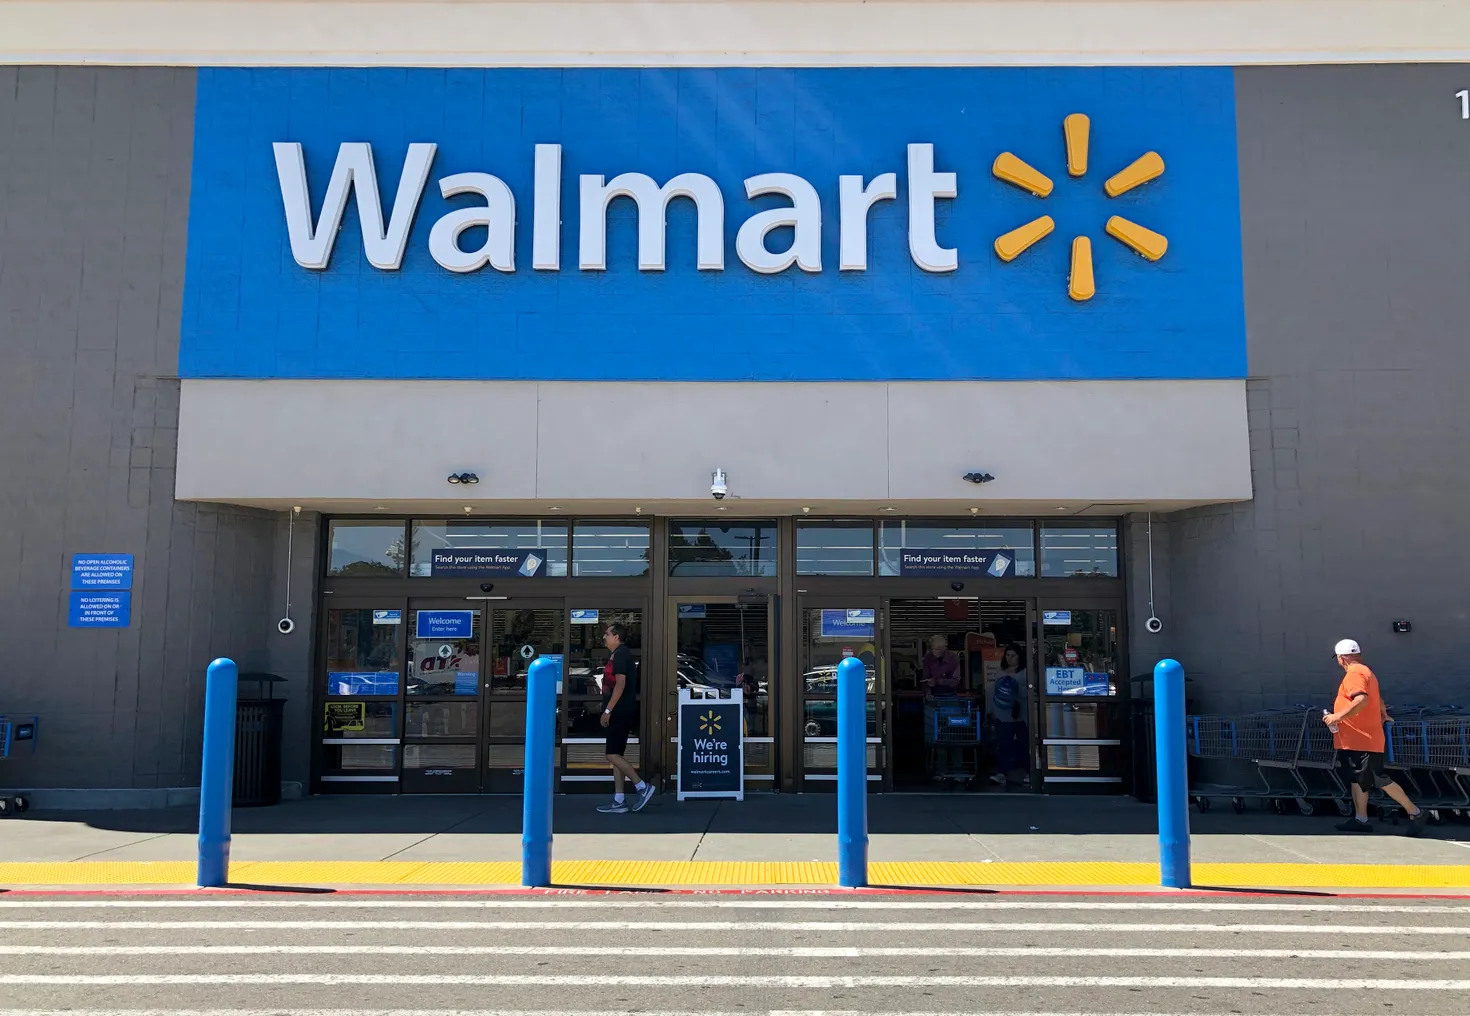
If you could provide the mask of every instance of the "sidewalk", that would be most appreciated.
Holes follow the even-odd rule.
[[[870,799],[872,880],[893,885],[1157,885],[1157,845],[1154,807],[1127,799],[950,795],[885,795]],[[519,884],[520,800],[512,797],[348,797],[314,798],[234,813],[232,878],[244,882],[279,884],[470,885]],[[558,882],[603,885],[827,885],[835,881],[835,798],[823,795],[762,795],[740,803],[657,798],[641,814],[601,815],[593,810],[601,797],[557,797],[554,876]],[[1470,888],[1470,823],[1448,822],[1413,840],[1384,822],[1371,837],[1336,834],[1336,817],[1224,812],[1191,815],[1196,882],[1203,885],[1357,888]],[[0,884],[192,884],[196,845],[194,808],[143,811],[33,813],[0,821]]]

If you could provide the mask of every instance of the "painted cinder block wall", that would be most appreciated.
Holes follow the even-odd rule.
[[[249,508],[173,500],[179,388],[177,366],[192,154],[195,73],[190,69],[0,68],[0,456],[0,648],[0,710],[41,715],[39,750],[0,764],[0,785],[20,787],[133,788],[143,792],[118,800],[162,804],[168,796],[145,791],[197,785],[204,670],[212,656],[230,652],[247,669],[273,669],[293,679],[293,698],[306,705],[306,635],[293,646],[274,636],[276,589],[284,580],[285,518]],[[70,556],[76,552],[127,552],[136,556],[130,628],[81,631],[66,627]],[[303,717],[293,715],[291,769],[305,779]],[[295,545],[309,583],[314,525],[308,524]]]
[[[1326,700],[1339,679],[1331,648],[1340,637],[1360,641],[1391,702],[1465,702],[1470,682],[1464,646],[1470,631],[1470,545],[1463,520],[1470,487],[1470,332],[1470,130],[1454,93],[1467,86],[1463,66],[1384,66],[1239,69],[1236,74],[1249,369],[1248,406],[1254,499],[1179,513],[1169,524],[1171,643],[1199,680],[1196,690],[1212,708],[1252,709]],[[1410,635],[1390,632],[1396,618],[1412,622]]]

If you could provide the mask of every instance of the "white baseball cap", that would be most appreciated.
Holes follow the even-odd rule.
[[[1336,643],[1334,651],[1335,655],[1340,656],[1360,655],[1362,650],[1356,641],[1349,639],[1345,639]]]

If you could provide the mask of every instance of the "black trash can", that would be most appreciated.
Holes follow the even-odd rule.
[[[264,673],[246,673],[239,677],[241,684],[252,682],[257,685],[254,697],[242,697],[237,700],[233,792],[233,804],[238,807],[267,806],[279,803],[281,796],[282,729],[284,700],[275,698],[274,687],[285,679],[277,675]]]
[[[1134,675],[1131,681],[1132,688],[1131,707],[1131,794],[1140,802],[1157,803],[1157,759],[1153,681],[1152,673]],[[1194,703],[1186,691],[1185,706],[1187,714],[1195,712]],[[1188,760],[1190,783],[1194,783],[1193,758]],[[1186,675],[1186,687],[1190,681]]]

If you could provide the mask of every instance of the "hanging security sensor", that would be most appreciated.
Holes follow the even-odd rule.
[[[728,495],[728,486],[727,477],[725,471],[717,468],[713,471],[711,480],[710,491],[711,496],[717,500],[722,500]]]
[[[294,520],[303,509],[299,506],[293,506],[292,512],[288,517],[288,551],[286,565],[285,614],[277,623],[277,629],[283,635],[289,635],[294,631],[295,625],[291,617],[291,575],[293,556],[294,532]]]
[[[1147,517],[1148,578],[1149,582],[1149,589],[1148,604],[1150,615],[1145,622],[1145,628],[1149,633],[1158,634],[1163,630],[1163,621],[1155,614],[1154,599],[1153,565],[1152,546],[1152,524],[1151,511]]]

